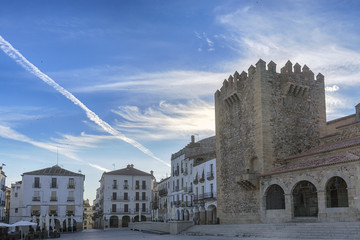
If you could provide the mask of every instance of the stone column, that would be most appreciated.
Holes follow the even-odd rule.
[[[284,194],[285,200],[285,217],[284,215],[285,219],[283,220],[287,221],[291,221],[292,220],[293,212],[293,201],[292,194]]]
[[[318,203],[318,219],[321,221],[325,220],[327,218],[326,207],[326,191],[320,190],[317,191]]]

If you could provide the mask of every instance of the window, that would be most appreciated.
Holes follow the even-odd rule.
[[[140,200],[139,196],[139,192],[136,192],[136,199],[134,200]]]
[[[113,189],[117,189],[117,180],[113,180]]]
[[[17,196],[18,198],[18,193],[17,192],[14,194],[16,198]]]
[[[116,212],[116,204],[112,204],[112,212]]]
[[[68,188],[73,189],[75,188],[75,183],[74,178],[69,178],[68,184]]]
[[[52,215],[57,216],[57,214],[58,206],[56,205],[50,205],[49,208],[49,215],[51,216]]]
[[[73,201],[74,201],[74,191],[69,191],[68,196],[67,202],[68,200],[68,202]]]
[[[136,203],[136,210],[134,211],[138,212],[139,210],[139,203]]]
[[[142,188],[143,190],[146,189],[146,181],[142,181]]]
[[[52,190],[51,195],[50,201],[57,201],[56,192],[57,191],[53,191]]]
[[[129,211],[128,208],[128,204],[124,204],[124,212],[128,212]]]
[[[124,200],[128,200],[128,193],[126,192],[124,192]]]
[[[282,188],[279,185],[275,184],[269,187],[266,194],[266,208],[267,210],[276,209],[285,209],[285,201],[284,192]]]
[[[40,188],[40,178],[39,177],[35,177],[34,180],[34,186],[32,187],[36,188]]]
[[[146,192],[142,192],[142,200],[146,200]]]
[[[33,205],[35,206],[31,206],[31,216],[40,216],[40,205]]]
[[[142,205],[142,211],[145,212],[146,212],[146,204],[144,202]]]
[[[51,188],[57,188],[57,178],[52,178],[51,181]]]
[[[124,180],[124,189],[128,189],[128,180]]]
[[[38,191],[34,191],[33,201],[40,201],[40,192]]]
[[[117,193],[115,192],[113,192],[112,196],[112,200],[117,200]]]
[[[135,185],[135,189],[139,189],[139,181],[137,180]]]
[[[15,213],[18,213],[18,208],[15,208]]]
[[[348,196],[347,185],[345,181],[340,177],[332,177],[328,182],[326,186],[327,207],[329,208],[344,207],[348,207]]]

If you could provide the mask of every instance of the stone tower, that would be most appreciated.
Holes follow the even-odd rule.
[[[217,193],[218,215],[221,223],[251,223],[260,222],[259,189],[259,181],[258,176],[276,166],[283,164],[281,160],[290,155],[299,153],[319,144],[321,135],[325,134],[326,125],[324,75],[318,74],[315,81],[313,72],[305,65],[302,67],[297,63],[293,66],[289,60],[281,70],[281,74],[276,72],[276,64],[271,61],[266,67],[266,63],[261,59],[256,63],[256,67],[250,66],[247,73],[243,71],[240,75],[237,71],[223,82],[223,86],[215,94],[216,131],[217,181]]]

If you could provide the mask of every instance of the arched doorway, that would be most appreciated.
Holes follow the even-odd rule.
[[[111,216],[110,219],[110,228],[118,228],[118,217],[116,216]]]
[[[315,186],[310,182],[308,181],[302,181],[298,183],[297,183],[294,189],[292,194],[293,198],[294,213],[294,217],[317,217],[318,215],[318,207],[317,190]]]
[[[128,225],[130,221],[130,216],[123,216],[122,219],[122,227],[128,227]]]
[[[204,207],[200,207],[199,212],[200,210],[200,224],[202,225],[206,224],[206,211]]]
[[[139,215],[136,215],[134,218],[134,222],[139,222]],[[146,221],[146,216],[142,215],[141,216],[141,221]]]
[[[217,222],[217,210],[215,205],[210,205],[209,207],[208,205],[207,212],[207,224],[216,224]]]
[[[340,177],[336,176],[331,178],[328,182],[326,186],[326,192],[327,208],[346,207],[348,207],[348,194],[347,185],[345,181]]]

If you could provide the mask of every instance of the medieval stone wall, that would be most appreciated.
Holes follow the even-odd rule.
[[[290,61],[281,69],[281,73],[276,73],[276,63],[270,62],[267,69],[264,61],[259,60],[255,67],[251,65],[247,73],[235,74],[223,82],[223,86],[215,94],[216,133],[217,178],[218,194],[218,215],[222,223],[249,222],[260,222],[260,214],[259,192],[256,180],[256,175],[272,169],[278,161],[290,155],[304,151],[320,143],[320,136],[325,133],[326,124],[325,107],[324,78],[320,73],[314,80],[314,75],[306,65],[302,69],[298,63],[293,67]]]

